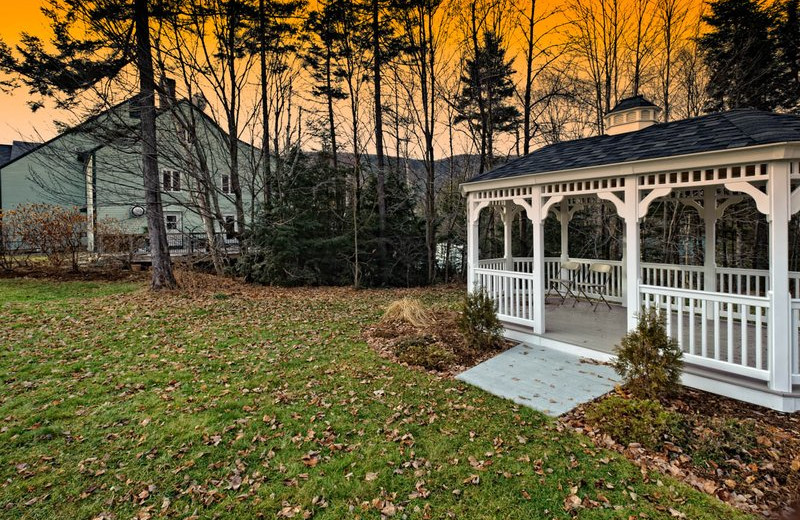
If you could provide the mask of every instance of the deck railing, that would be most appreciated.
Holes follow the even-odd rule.
[[[792,365],[791,363],[793,384],[800,385],[800,299],[793,299],[791,302],[791,327],[792,349]]]
[[[503,321],[534,327],[534,294],[533,290],[534,276],[530,274],[507,271],[478,268],[475,272],[477,285],[485,289],[490,297],[496,302],[498,317]]]
[[[647,285],[694,290],[704,290],[704,267],[700,266],[641,262],[641,284]],[[750,296],[766,296],[769,289],[769,270],[716,267],[717,292],[731,294]],[[578,275],[584,280],[588,275],[588,267],[593,263],[605,263],[613,266],[609,293],[606,297],[611,301],[621,302],[623,289],[622,268],[622,261],[597,260],[578,258],[569,258],[582,266]],[[549,287],[549,280],[561,277],[560,257],[545,257],[545,287]],[[529,257],[513,257],[514,272],[532,273],[533,259]],[[479,260],[479,267],[489,269],[506,270],[506,261],[502,258]],[[790,293],[793,298],[800,299],[800,272],[789,272]]]
[[[769,322],[769,298],[762,297],[725,294],[642,285],[640,291],[643,305],[648,308],[655,307],[665,312],[668,334],[677,340],[684,354],[684,361],[696,365],[762,380],[770,379],[767,353]]]

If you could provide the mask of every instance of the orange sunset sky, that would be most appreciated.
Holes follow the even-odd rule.
[[[11,94],[0,92],[0,143],[9,143],[15,139],[21,139],[38,140],[51,137],[56,133],[52,120],[57,116],[53,111],[43,110],[33,114],[27,104],[29,98],[25,89],[18,89]],[[11,46],[18,41],[20,32],[25,31],[35,34],[47,34],[48,28],[47,21],[40,11],[40,2],[36,0],[0,0],[2,7],[2,14],[0,18],[0,37]]]

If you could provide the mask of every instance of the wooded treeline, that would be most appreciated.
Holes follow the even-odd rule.
[[[603,116],[622,98],[640,93],[661,107],[664,122],[737,107],[800,111],[800,8],[798,0],[719,0],[704,4],[690,0],[477,0],[189,0],[50,0],[46,12],[55,30],[50,42],[25,34],[16,50],[3,45],[0,66],[36,94],[67,108],[86,98],[110,102],[109,92],[141,93],[145,106],[154,106],[152,92],[169,97],[170,84],[158,78],[174,78],[177,96],[206,103],[209,114],[226,130],[229,184],[222,189],[195,139],[196,124],[191,116],[175,118],[188,137],[183,153],[197,193],[193,203],[212,231],[216,224],[243,238],[248,247],[240,272],[256,282],[291,284],[405,285],[447,280],[464,272],[465,206],[457,188],[462,181],[542,145],[603,133]],[[615,257],[621,228],[608,211],[599,210],[578,219],[573,226],[583,249],[570,253]],[[656,232],[670,239],[651,254],[663,261],[684,261],[685,242],[698,236],[688,208],[659,209],[672,228]],[[222,196],[236,203],[237,224],[226,222],[215,208]],[[485,251],[491,251],[496,219],[486,211]],[[152,143],[143,137],[143,153],[152,155]],[[756,228],[760,216],[746,213]],[[520,219],[519,230],[525,236],[527,223]],[[244,173],[246,161],[258,174]],[[241,141],[253,145],[244,156]]]

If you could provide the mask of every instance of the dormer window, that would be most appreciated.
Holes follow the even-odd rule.
[[[642,116],[641,116],[643,120],[646,120],[650,118],[650,110],[642,110]]]

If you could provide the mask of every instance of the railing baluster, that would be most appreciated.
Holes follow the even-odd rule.
[[[731,302],[726,302],[726,312],[727,338],[727,362],[734,362],[734,340],[733,315],[732,306]]]
[[[740,314],[741,345],[742,359],[742,366],[748,366],[748,330],[747,330],[749,307],[748,305],[739,305]]]
[[[720,360],[720,334],[719,305],[719,301],[713,301],[713,310],[714,332],[714,359]]]
[[[696,331],[695,319],[694,298],[690,297],[689,300],[689,321],[690,325],[689,334],[689,353],[693,355],[695,354],[695,329]]]
[[[704,298],[701,302],[701,354],[703,357],[707,357],[707,351],[708,347],[707,343],[707,302]]]

